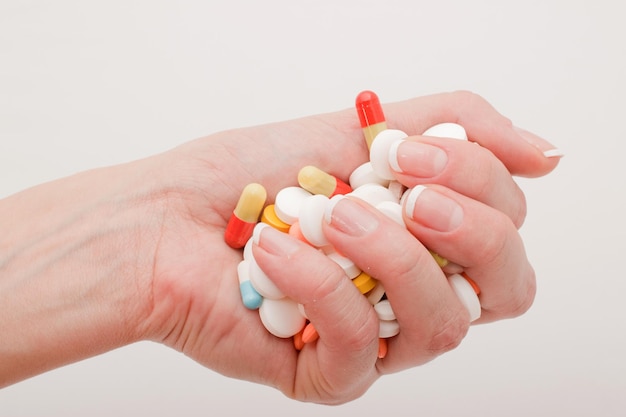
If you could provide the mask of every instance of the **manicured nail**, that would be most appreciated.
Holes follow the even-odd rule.
[[[356,202],[342,195],[338,195],[331,198],[327,206],[324,217],[326,222],[332,227],[346,234],[353,236],[363,236],[375,230],[379,224],[379,220],[374,214],[369,212],[362,206]]]
[[[440,148],[432,145],[410,140],[396,141],[391,147],[389,153],[389,164],[394,171],[421,178],[429,178],[434,177],[441,173],[447,165],[448,159],[446,152]]]
[[[406,198],[405,207],[405,213],[408,217],[421,224],[427,227],[438,231],[445,232],[453,231],[460,226],[463,220],[463,209],[456,201],[438,192],[420,185],[410,190]]]
[[[528,131],[518,127],[515,127],[515,129],[521,137],[531,144],[539,149],[543,153],[545,157],[550,158],[556,157],[559,158],[564,156],[564,153],[553,145],[544,139]]]
[[[285,233],[279,231],[271,227],[264,223],[258,223],[255,227],[253,233],[253,240],[256,244],[267,252],[279,256],[288,256],[297,251],[300,247],[299,241]]]

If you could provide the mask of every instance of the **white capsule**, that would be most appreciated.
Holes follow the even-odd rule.
[[[379,177],[373,170],[371,162],[366,162],[360,166],[355,169],[351,174],[349,178],[349,182],[352,189],[355,189],[365,184],[373,183],[382,185],[386,187],[389,183],[389,181]]]
[[[463,305],[465,306],[469,313],[470,317],[470,322],[474,321],[481,316],[481,307],[479,299],[471,284],[460,274],[454,274],[448,277],[449,283]]]
[[[279,191],[276,196],[274,209],[277,217],[284,222],[290,225],[294,223],[297,220],[301,206],[304,200],[313,194],[302,188],[294,186],[290,187],[287,187]]]
[[[388,129],[380,132],[375,138],[370,148],[370,159],[374,172],[380,177],[384,179],[391,180],[395,179],[394,172],[389,162],[389,151],[392,146],[396,146],[408,136],[405,132],[394,129]]]
[[[268,331],[275,336],[282,338],[287,338],[296,334],[305,327],[306,320],[299,310],[298,303],[288,298],[276,300],[271,300],[265,299],[259,309],[259,315],[263,324]]]
[[[322,247],[328,245],[328,241],[323,231],[323,222],[325,210],[329,200],[327,196],[320,194],[311,195],[304,199],[301,204],[298,216],[298,220],[302,234],[308,242],[317,247]]]
[[[445,138],[450,138],[462,140],[468,140],[467,135],[465,129],[461,125],[454,123],[441,123],[431,127],[424,132],[422,136],[438,137]]]

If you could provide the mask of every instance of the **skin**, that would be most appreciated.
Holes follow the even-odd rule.
[[[0,359],[0,387],[137,341],[150,340],[166,344],[224,375],[274,386],[293,399],[336,405],[359,397],[382,375],[423,364],[459,345],[469,327],[469,317],[426,248],[433,249],[467,272],[481,288],[482,316],[478,323],[519,316],[532,305],[536,279],[518,232],[526,212],[525,199],[511,176],[541,177],[555,168],[559,158],[547,158],[541,153],[554,147],[535,135],[518,129],[480,97],[468,92],[453,92],[383,105],[389,126],[408,132],[409,140],[428,144],[445,152],[445,163],[437,175],[427,177],[410,155],[404,162],[406,169],[396,177],[407,186],[428,185],[412,213],[405,213],[408,228],[404,229],[365,204],[346,198],[336,204],[324,232],[338,249],[383,283],[401,326],[400,334],[390,339],[387,357],[378,360],[378,321],[375,312],[338,267],[313,248],[273,230],[264,230],[253,250],[259,264],[283,292],[303,305],[321,338],[296,352],[290,339],[277,339],[264,329],[256,311],[247,310],[240,301],[236,268],[242,254],[223,243],[224,228],[245,184],[257,181],[266,187],[270,202],[280,189],[294,184],[299,168],[312,164],[347,181],[349,174],[369,157],[354,109],[280,123],[217,133],[184,144],[167,152],[125,164],[92,170],[25,190],[0,201]],[[429,127],[441,122],[457,122],[465,127],[471,142],[418,136]],[[419,207],[443,202],[457,208],[456,215],[435,219]]]

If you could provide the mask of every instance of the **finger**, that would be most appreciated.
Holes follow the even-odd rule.
[[[315,344],[306,345],[300,354],[295,382],[293,386],[294,393],[300,398],[313,398],[325,392],[328,398],[355,398],[362,394],[376,377],[373,365],[376,359],[378,347],[378,320],[372,308],[339,266],[320,251],[286,234],[266,226],[259,236],[257,245],[253,248],[254,257],[264,271],[283,292],[286,296],[303,305],[309,320],[315,325],[319,338]]]
[[[390,147],[389,164],[395,169],[396,178],[406,186],[411,187],[421,184],[440,184],[486,204],[506,214],[518,228],[522,225],[526,214],[526,205],[524,195],[501,161],[488,150],[469,142],[452,139],[425,137],[419,136],[400,141],[399,145]]]
[[[478,143],[489,150],[504,163],[511,174],[532,177],[542,176],[553,170],[559,162],[560,151],[544,139],[527,131],[515,127],[511,121],[499,113],[483,98],[466,90],[421,97],[401,102],[385,105],[385,112],[390,127],[401,129],[412,135],[420,134],[433,125],[446,122],[457,123],[464,127],[470,141]]]
[[[466,334],[469,323],[469,315],[451,289],[444,275],[426,248],[403,227],[362,201],[344,197],[335,197],[329,207],[325,232],[337,250],[352,260],[363,270],[381,282],[400,326],[400,333],[389,340],[389,353],[378,365],[382,373],[391,372],[430,361],[435,357],[457,346]]]
[[[441,186],[432,185],[427,187],[419,186],[410,190],[404,202],[405,221],[409,230],[428,247],[456,264],[462,265],[470,277],[477,283],[481,290],[480,298],[483,312],[479,321],[484,322],[520,315],[530,307],[534,298],[535,290],[535,278],[533,270],[527,258],[522,240],[515,226],[508,217],[493,208]]]

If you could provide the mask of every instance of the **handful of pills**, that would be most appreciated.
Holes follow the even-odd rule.
[[[398,335],[400,328],[381,282],[363,271],[349,259],[334,250],[325,237],[322,227],[327,206],[342,195],[348,195],[364,200],[398,223],[403,226],[402,199],[415,197],[420,190],[418,186],[408,193],[405,187],[394,179],[394,158],[389,157],[408,135],[399,130],[388,129],[378,97],[373,92],[365,91],[357,95],[356,104],[357,112],[370,153],[370,160],[353,171],[347,183],[314,166],[305,166],[298,172],[298,186],[286,187],[278,192],[273,204],[266,204],[267,194],[263,186],[257,183],[248,184],[243,190],[225,231],[225,242],[233,248],[243,248],[243,258],[237,267],[242,303],[249,309],[258,310],[262,323],[271,334],[281,338],[293,337],[297,349],[316,340],[318,336],[313,324],[309,322],[302,306],[285,296],[273,283],[256,263],[251,248],[252,242],[257,241],[262,228],[271,227],[291,235],[320,250],[340,266],[373,307],[379,318],[379,357],[383,358],[387,353],[386,339]],[[479,289],[473,281],[463,274],[454,274],[448,277],[450,285],[469,312],[472,321],[480,317],[481,309],[478,297]],[[467,139],[464,128],[454,123],[444,123],[432,127],[422,134],[429,136]],[[447,260],[431,252],[440,267],[447,265]]]

